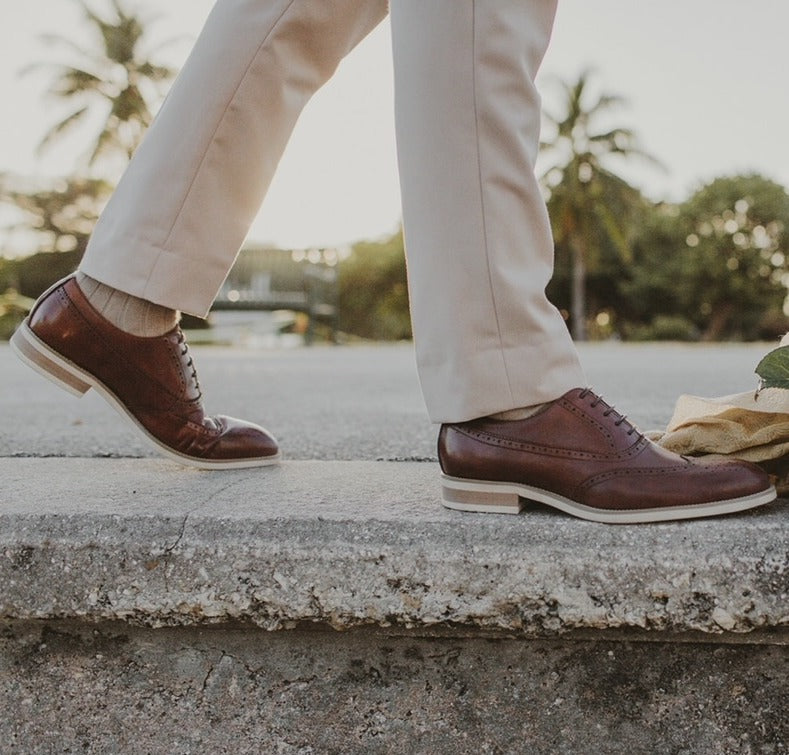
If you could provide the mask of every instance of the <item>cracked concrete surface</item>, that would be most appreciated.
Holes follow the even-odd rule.
[[[436,464],[363,462],[288,462],[277,468],[215,472],[183,471],[167,463],[142,460],[0,460],[0,473],[9,485],[0,509],[0,615],[18,619],[83,617],[92,621],[120,619],[154,627],[244,621],[272,630],[308,621],[343,628],[358,626],[462,626],[498,629],[525,635],[551,636],[578,629],[632,628],[656,631],[747,632],[789,626],[789,559],[784,528],[786,509],[782,501],[742,515],[712,520],[617,527],[582,522],[536,505],[519,517],[463,514],[440,506]],[[49,493],[42,511],[31,511],[29,500],[43,486]]]

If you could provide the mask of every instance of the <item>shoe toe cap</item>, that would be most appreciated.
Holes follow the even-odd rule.
[[[217,458],[230,459],[277,458],[279,454],[279,446],[276,439],[264,428],[253,423],[224,416],[219,416],[214,418],[220,429],[220,433],[214,449]]]
[[[693,463],[706,470],[715,480],[715,490],[718,495],[727,495],[727,497],[742,497],[763,491],[770,488],[771,482],[768,474],[755,464],[742,460],[733,459],[729,460],[700,460]]]

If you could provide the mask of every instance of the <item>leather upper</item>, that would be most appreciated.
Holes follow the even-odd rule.
[[[653,444],[621,415],[588,389],[573,389],[534,416],[522,420],[506,421],[484,418],[462,423],[443,425],[440,431],[438,453],[442,469],[448,476],[476,480],[519,483],[555,493],[587,506],[608,509],[623,509],[683,506],[750,495],[769,488],[769,477],[755,465],[739,461],[709,462],[678,456]]]
[[[273,456],[278,452],[276,441],[261,427],[225,416],[205,416],[196,370],[179,326],[160,337],[140,337],[119,330],[92,308],[74,279],[70,278],[39,301],[30,314],[29,325],[34,334],[52,349],[99,380],[126,408],[149,433],[173,450],[191,457],[207,459],[237,459]]]

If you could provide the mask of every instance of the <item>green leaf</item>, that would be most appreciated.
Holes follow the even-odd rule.
[[[770,352],[760,361],[755,370],[756,374],[760,377],[760,389],[765,388],[780,388],[789,389],[789,346],[782,346]]]

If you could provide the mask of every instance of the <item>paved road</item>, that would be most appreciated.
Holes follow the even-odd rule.
[[[289,459],[422,459],[435,457],[435,429],[426,417],[418,385],[412,348],[408,345],[367,345],[283,350],[244,350],[235,348],[201,347],[193,348],[209,410],[243,417],[266,425],[278,437]],[[679,393],[713,396],[755,388],[754,366],[771,344],[722,345],[632,344],[603,343],[580,346],[590,384],[645,430],[665,426]],[[117,421],[115,415],[93,391],[78,401],[20,364],[6,344],[0,346],[0,456],[146,457],[152,455],[147,446]]]

